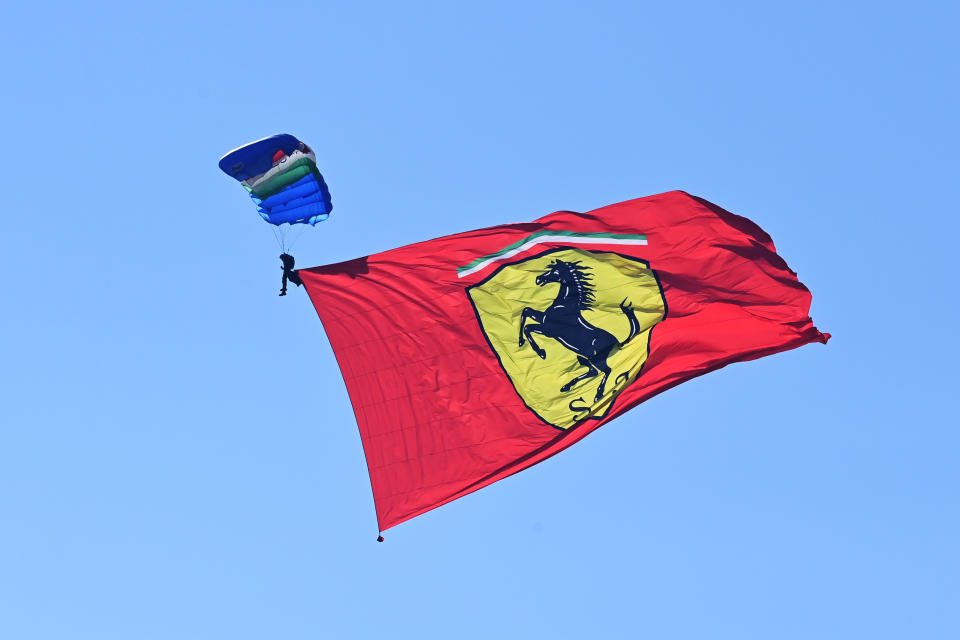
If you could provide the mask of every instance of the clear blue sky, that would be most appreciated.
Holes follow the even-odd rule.
[[[5,297],[0,322],[0,637],[15,640],[403,638],[960,638],[960,539],[957,338],[958,14],[955,3],[339,3],[286,1],[279,3],[17,3],[4,9],[3,208],[0,256]],[[334,215],[297,243],[298,265],[342,261],[440,235],[682,188],[758,222],[814,295],[812,317],[834,340],[711,373],[655,398],[551,460],[387,532],[379,545],[366,467],[348,398],[321,325],[302,289],[278,299],[279,265],[274,239],[239,187],[216,168],[222,152],[283,130],[314,145],[334,196]]]

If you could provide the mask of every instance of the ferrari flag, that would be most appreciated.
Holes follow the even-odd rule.
[[[531,223],[498,226],[440,238],[346,262],[299,271],[336,355],[358,423],[370,476],[381,531],[542,461],[659,392],[722,366],[829,339],[814,327],[808,314],[812,296],[776,251],[771,238],[754,223],[686,193],[676,191],[612,205],[586,213],[556,212]]]

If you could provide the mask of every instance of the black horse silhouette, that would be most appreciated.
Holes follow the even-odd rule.
[[[618,305],[630,322],[630,334],[621,344],[613,334],[587,322],[581,312],[591,309],[595,301],[592,277],[588,272],[590,267],[581,266],[580,262],[569,262],[557,259],[548,264],[545,271],[536,277],[536,284],[541,287],[548,283],[560,283],[559,292],[551,305],[542,311],[529,307],[524,308],[521,315],[519,341],[521,348],[527,340],[540,358],[545,360],[546,352],[535,341],[532,334],[536,333],[556,340],[565,347],[575,353],[579,362],[588,368],[586,372],[572,379],[561,387],[560,392],[567,392],[578,383],[602,373],[603,377],[596,392],[595,401],[599,401],[605,390],[605,385],[611,373],[607,360],[613,350],[626,344],[642,330],[630,303],[625,299]],[[628,371],[617,377],[617,382],[629,375]],[[531,319],[539,324],[526,324]]]

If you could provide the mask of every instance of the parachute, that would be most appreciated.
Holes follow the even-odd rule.
[[[237,180],[250,195],[257,207],[257,211],[264,220],[276,227],[275,234],[282,250],[287,250],[283,225],[305,224],[311,226],[328,218],[332,209],[332,202],[328,188],[316,165],[316,156],[309,146],[289,134],[278,134],[242,146],[229,152],[220,159],[219,166],[226,174]]]

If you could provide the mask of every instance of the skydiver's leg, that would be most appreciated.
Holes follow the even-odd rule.
[[[287,279],[288,279],[286,270],[284,271],[282,277],[282,287],[279,296],[285,296],[287,291]]]

